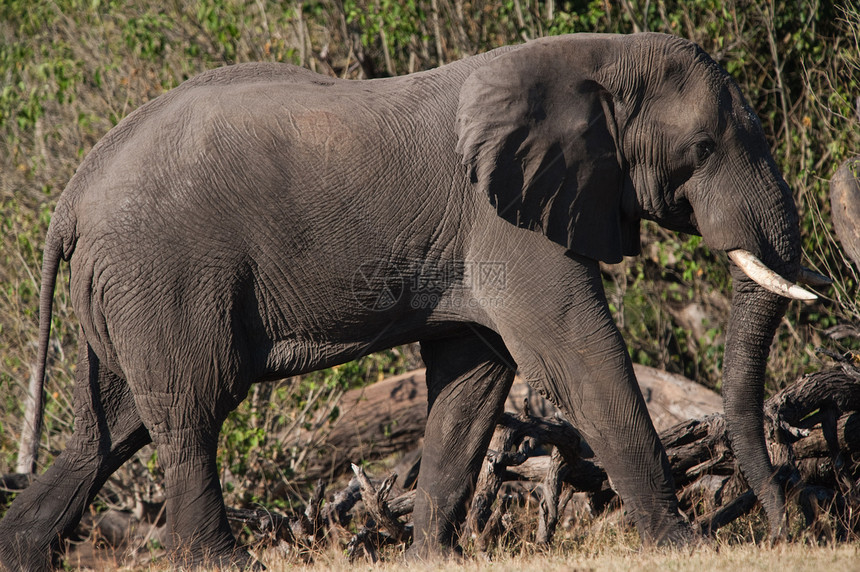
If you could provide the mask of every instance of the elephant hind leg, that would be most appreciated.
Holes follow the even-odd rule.
[[[238,546],[228,523],[216,462],[218,437],[223,421],[236,404],[236,400],[213,381],[218,375],[209,376],[200,368],[195,380],[192,367],[184,374],[175,373],[167,377],[155,379],[149,371],[165,371],[159,367],[147,367],[130,377],[140,411],[157,449],[159,466],[163,470],[166,497],[167,549],[172,565],[181,568],[243,569],[254,564],[248,552]],[[223,376],[232,380],[235,370]]]
[[[513,361],[500,337],[492,331],[475,326],[456,337],[421,342],[422,356],[427,367],[428,402],[429,410],[414,512],[415,538],[409,554],[419,557],[450,550],[456,543],[457,528],[465,518],[467,503],[473,492],[479,470],[514,377]]]
[[[150,436],[139,417],[129,387],[125,380],[104,368],[81,334],[75,391],[75,431],[65,450],[58,456],[50,468],[17,497],[0,523],[0,568],[11,570],[42,570],[51,568],[62,538],[71,533],[99,490],[112,473],[142,447],[150,442]]]
[[[180,568],[212,567],[216,568],[243,569],[253,561],[246,551],[238,547],[227,520],[224,502],[216,465],[216,452],[218,429],[209,427],[200,432],[185,428],[155,437],[159,456],[159,463],[165,474],[166,505],[167,523],[169,534],[168,547],[172,564]]]

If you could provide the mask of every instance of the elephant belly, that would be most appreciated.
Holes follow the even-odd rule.
[[[440,323],[422,327],[406,327],[402,324],[392,326],[389,331],[381,331],[374,337],[367,339],[339,340],[335,341],[329,340],[324,341],[298,338],[294,339],[276,341],[257,346],[256,357],[262,368],[262,372],[255,381],[273,380],[301,374],[342,364],[384,349],[425,339],[448,335],[464,327],[462,324]]]

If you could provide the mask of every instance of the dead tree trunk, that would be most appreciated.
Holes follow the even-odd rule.
[[[860,158],[853,158],[844,162],[831,179],[830,186],[831,216],[834,228],[845,251],[854,262],[856,268],[860,270],[860,179]]]
[[[420,369],[383,380],[366,387],[347,392],[339,401],[340,415],[319,440],[323,442],[313,454],[307,455],[307,465],[296,477],[310,484],[320,478],[330,478],[347,473],[352,462],[359,459],[365,461],[383,458],[394,453],[408,451],[416,447],[423,436],[427,413],[427,394],[424,369]],[[679,421],[721,411],[722,403],[718,394],[684,377],[641,365],[635,365],[635,372],[652,418],[658,430],[673,425]],[[556,411],[555,407],[519,379],[512,389],[506,408],[509,413],[516,413],[525,398],[529,399],[531,413],[550,419]],[[302,436],[299,442],[313,442],[308,436]]]
[[[346,473],[353,461],[380,459],[395,453],[408,451],[416,447],[423,436],[427,414],[427,393],[424,370],[420,369],[386,379],[363,388],[349,391],[340,399],[340,415],[324,436],[323,443],[314,454],[308,455],[308,463],[297,477],[306,482],[311,482],[319,478],[330,478]]]

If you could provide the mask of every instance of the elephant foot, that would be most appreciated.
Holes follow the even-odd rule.
[[[427,541],[423,542],[418,541],[412,544],[407,550],[404,556],[405,560],[411,563],[434,562],[434,563],[447,561],[456,562],[462,561],[464,558],[461,547]]]
[[[667,526],[661,529],[649,539],[645,539],[644,544],[660,547],[676,548],[680,548],[698,545],[702,540],[702,536],[696,533],[685,519]]]
[[[260,572],[266,570],[265,566],[245,550],[239,547],[227,553],[217,555],[207,554],[194,556],[176,551],[171,557],[171,565],[178,570],[201,571],[247,571]]]
[[[0,528],[0,571],[15,571],[24,570],[32,572],[50,571],[54,568],[55,560],[55,552],[50,544],[36,540],[38,535],[19,531],[15,532]]]

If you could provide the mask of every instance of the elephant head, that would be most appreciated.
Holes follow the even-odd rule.
[[[774,535],[782,531],[785,497],[768,456],[763,427],[763,393],[766,362],[775,330],[787,307],[788,296],[809,299],[815,296],[793,284],[801,269],[798,217],[793,198],[771,155],[759,121],[733,80],[694,43],[657,33],[626,36],[580,35],[536,41],[501,55],[471,75],[461,89],[457,119],[458,149],[475,185],[484,189],[501,217],[518,226],[536,230],[575,254],[612,263],[639,252],[638,220],[650,219],[669,229],[702,235],[708,247],[728,252],[733,264],[734,292],[724,360],[723,393],[730,437],[742,470],[767,512]]]

